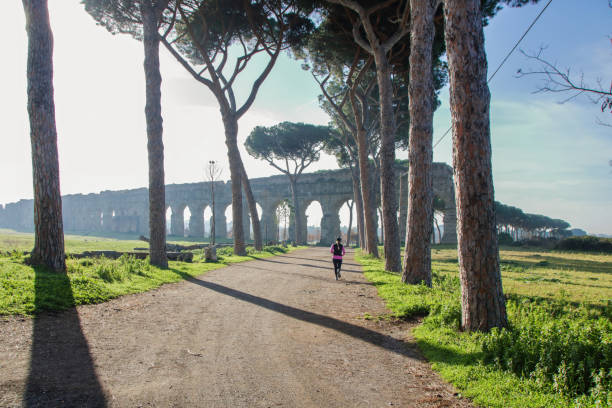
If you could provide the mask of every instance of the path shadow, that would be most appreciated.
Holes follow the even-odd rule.
[[[67,275],[54,273],[38,267],[35,270],[35,308],[37,315],[34,319],[30,366],[26,387],[23,397],[23,406],[28,407],[106,407],[107,405],[102,387],[97,377],[87,341],[82,330],[79,317],[75,307],[72,289]],[[62,312],[43,312],[53,305],[73,306]]]
[[[285,262],[282,261],[263,258],[256,259],[259,261],[275,263],[290,265],[298,266],[302,266],[310,268],[320,269],[327,270],[332,269],[333,272],[333,266],[330,261],[329,266],[322,266],[310,264],[301,263]],[[361,271],[349,269],[345,269],[343,265],[355,265],[353,264],[343,264],[342,273],[346,272],[357,273],[362,273]],[[312,260],[313,259],[307,259]]]
[[[283,258],[301,259],[304,260],[313,261],[313,259],[311,258],[298,257],[287,255],[282,255]],[[360,264],[345,262],[347,261],[343,261],[343,265],[360,266]],[[328,262],[327,258],[326,260],[322,260],[319,262],[323,262],[327,263]]]
[[[317,276],[298,273],[292,271],[286,272],[277,271],[265,268],[258,267],[251,265],[247,266],[241,266],[247,269],[261,270],[269,273],[273,273],[285,276],[290,275],[296,275],[308,279],[317,280],[327,282],[335,282],[332,269],[330,270],[330,274],[328,278]],[[368,282],[364,282],[342,279],[338,283],[345,283],[357,285],[361,285],[372,286],[372,284]],[[235,266],[240,266],[239,264]]]
[[[361,340],[400,355],[421,360],[422,356],[414,349],[406,347],[405,343],[392,337],[367,328],[355,325],[341,320],[296,308],[218,284],[191,277],[186,277],[187,281],[201,286],[216,292],[286,315],[295,319],[325,327]]]

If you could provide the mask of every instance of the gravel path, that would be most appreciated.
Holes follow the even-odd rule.
[[[388,313],[373,287],[364,278],[351,250],[345,259],[341,280],[335,282],[328,249],[311,248],[276,257],[237,264],[142,294],[127,296],[102,304],[79,307],[75,310],[41,316],[36,319],[13,317],[0,320],[0,406],[17,407],[91,406],[140,407],[470,407],[470,402],[456,397],[452,387],[440,380],[424,361],[409,335],[412,323],[362,319],[365,313],[376,316]]]

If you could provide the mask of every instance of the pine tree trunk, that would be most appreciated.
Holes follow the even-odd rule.
[[[261,229],[261,225],[258,212],[257,211],[256,201],[254,197],[248,177],[242,161],[240,159],[242,170],[243,179],[242,177],[243,187],[247,200],[248,205],[251,218],[252,227],[253,227],[255,249],[259,251],[263,250],[263,243]]]
[[[297,180],[293,177],[289,177],[290,181],[290,185],[293,205],[294,230],[294,241],[296,245],[301,245],[302,243],[299,238],[300,236],[300,232],[302,229],[302,221],[300,215],[299,217],[300,211],[298,199]]]
[[[147,1],[141,3],[141,12],[143,21],[144,66],[146,85],[146,101],[145,112],[147,125],[149,177],[149,196],[150,264],[163,268],[167,268],[168,264],[166,253],[166,233],[164,163],[163,128],[163,121],[161,113],[161,84],[162,80],[160,72],[159,55],[159,37],[157,29],[160,10]]]
[[[356,211],[357,219],[356,219],[358,235],[359,245],[361,249],[365,249],[364,228],[364,220],[363,205],[360,186],[359,168],[354,166],[351,167],[351,172],[353,187],[353,200],[356,205]]]
[[[360,189],[359,186],[360,182],[358,178],[356,185],[356,189],[354,194],[354,198],[356,199],[357,230],[358,230],[359,247],[363,250],[365,250],[365,237],[364,214],[364,207]],[[354,186],[355,189],[355,183]]]
[[[399,233],[397,218],[398,203],[396,187],[395,166],[395,125],[393,108],[392,104],[393,92],[390,69],[385,51],[381,48],[373,50],[376,64],[377,80],[379,91],[379,100],[381,121],[380,123],[381,137],[380,160],[381,201],[383,214],[382,221],[384,232],[384,238],[383,243],[385,259],[385,270],[396,272],[401,271],[401,261]]]
[[[234,255],[246,255],[242,215],[242,188],[243,168],[237,141],[238,125],[237,120],[232,114],[223,114],[223,120],[225,129],[226,143],[228,150],[228,155],[230,171],[230,175],[232,184],[232,217],[234,248]]]
[[[368,254],[375,257],[379,257],[376,237],[377,233],[374,220],[375,212],[374,202],[372,199],[371,191],[372,187],[368,169],[367,146],[364,129],[357,132],[357,138],[360,178],[361,188],[361,192],[363,203],[363,209],[365,229],[365,246]]]
[[[355,203],[354,200],[349,207],[349,221],[347,234],[346,245],[348,247],[350,246],[351,234],[352,225],[353,219],[353,207]]]
[[[28,111],[30,122],[30,130],[33,172],[35,244],[29,262],[33,264],[42,264],[57,272],[66,272],[65,260],[61,195],[60,191],[59,168],[55,115],[53,81],[53,37],[50,25],[47,0],[23,0],[28,41],[27,76]]]
[[[410,0],[411,20],[411,45],[409,61],[410,70],[409,95],[410,130],[409,151],[408,188],[409,192],[404,265],[402,279],[404,283],[417,284],[423,282],[431,287],[431,243],[433,216],[433,176],[432,172],[433,152],[432,146],[434,90],[432,68],[432,51],[434,35],[433,10],[431,1]]]
[[[508,324],[499,266],[499,258],[496,231],[493,182],[492,177],[489,110],[490,96],[486,78],[487,62],[484,47],[484,37],[479,0],[447,0],[445,4],[445,34],[449,68],[450,90],[450,102],[453,130],[453,155],[454,177],[457,205],[457,227],[460,277],[462,293],[462,329],[469,331],[487,331],[494,327],[503,327]]]

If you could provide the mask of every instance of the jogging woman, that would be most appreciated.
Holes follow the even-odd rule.
[[[340,272],[342,263],[342,258],[345,254],[345,250],[341,242],[342,241],[341,237],[338,237],[335,243],[331,246],[330,251],[333,255],[333,262],[336,281],[342,277]]]

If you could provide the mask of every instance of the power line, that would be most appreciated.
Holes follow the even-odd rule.
[[[516,49],[531,29],[536,23],[544,12],[552,2],[554,0],[549,0],[548,2],[532,22],[520,38],[515,44],[511,50],[510,50],[502,61],[490,77],[487,79],[487,85],[495,76],[511,55]],[[442,141],[451,130],[452,126],[447,129],[447,130],[436,142],[433,146],[434,150],[438,144]]]

